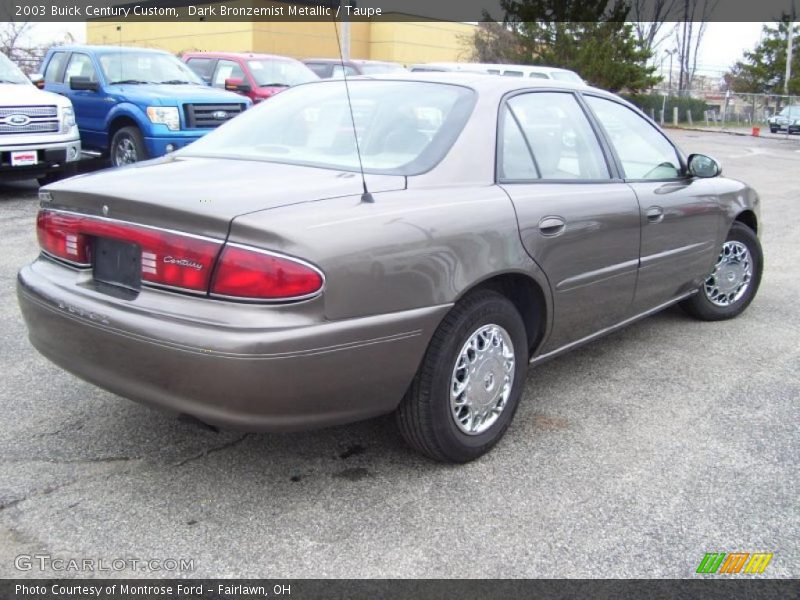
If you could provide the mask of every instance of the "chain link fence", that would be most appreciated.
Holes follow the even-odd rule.
[[[656,89],[647,94],[632,96],[628,98],[655,120],[663,125],[698,127],[752,133],[757,128],[759,133],[770,131],[769,118],[779,114],[787,106],[800,106],[800,97],[771,94],[752,94],[718,91],[671,92],[667,89]],[[788,135],[785,129],[779,132]]]

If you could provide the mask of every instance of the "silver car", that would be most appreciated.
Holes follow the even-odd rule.
[[[401,432],[413,447],[440,461],[465,462],[485,454],[506,432],[521,399],[527,368],[677,303],[700,320],[728,319],[741,313],[755,297],[762,271],[758,195],[745,184],[721,177],[719,165],[708,156],[683,154],[647,116],[613,94],[578,84],[450,72],[304,84],[287,90],[171,156],[69,180],[44,188],[38,222],[41,255],[18,275],[19,300],[32,343],[45,356],[78,376],[123,396],[219,426],[276,431],[323,427],[395,412]]]

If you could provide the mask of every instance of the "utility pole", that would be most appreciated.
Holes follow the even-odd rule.
[[[793,47],[794,29],[794,25],[796,16],[795,9],[795,0],[790,0],[790,9],[789,26],[787,32],[787,55],[785,76],[784,89],[784,95],[789,95],[789,83],[791,78],[792,70]]]
[[[342,60],[349,60],[351,52],[351,24],[349,20],[347,11],[344,6],[345,0],[340,0],[340,14],[342,21],[341,27],[342,45]],[[355,5],[354,1],[351,5]]]

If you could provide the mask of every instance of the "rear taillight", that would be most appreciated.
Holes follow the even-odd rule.
[[[89,267],[92,263],[93,238],[98,237],[137,244],[141,250],[141,280],[146,283],[205,294],[209,292],[216,297],[253,301],[286,301],[310,297],[320,292],[324,284],[324,276],[316,267],[302,260],[236,244],[223,245],[223,241],[97,217],[41,209],[37,218],[37,230],[40,246],[45,253],[80,267]],[[214,271],[213,283],[210,275]]]
[[[219,259],[210,291],[212,295],[236,299],[255,301],[283,301],[310,297],[320,292],[324,284],[324,278],[321,272],[310,264],[300,260],[234,244],[226,244]]]
[[[37,216],[37,234],[40,247],[49,254],[55,257],[80,266],[89,266],[91,258],[90,253],[90,241],[85,235],[81,234],[78,226],[79,216],[41,210]]]
[[[208,289],[211,273],[222,242],[216,240],[95,217],[41,210],[37,219],[37,227],[40,246],[46,253],[79,266],[89,266],[91,262],[91,238],[100,237],[134,243],[141,247],[141,280],[147,283],[206,293]]]

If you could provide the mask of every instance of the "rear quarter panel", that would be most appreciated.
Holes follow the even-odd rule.
[[[495,185],[407,190],[374,194],[376,203],[362,203],[359,197],[347,197],[264,211],[238,217],[232,222],[230,240],[285,253],[311,261],[322,269],[326,276],[325,311],[328,320],[344,319],[452,303],[480,282],[502,273],[523,273],[533,278],[542,288],[549,304],[549,290],[544,276],[522,247],[513,205],[503,191]]]

